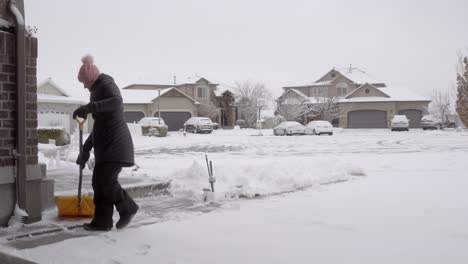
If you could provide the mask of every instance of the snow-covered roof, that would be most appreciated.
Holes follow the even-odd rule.
[[[283,87],[283,89],[291,89],[298,88],[309,87],[320,86],[324,86],[328,85],[332,83],[332,81],[319,81],[321,82],[307,83],[302,85],[298,85],[288,86]]]
[[[126,104],[149,104],[153,103],[153,101],[159,97],[159,93],[158,90],[140,90],[124,89],[126,90],[121,90],[121,94],[123,99],[123,103]],[[161,89],[160,94],[162,96],[172,90],[175,90],[183,95],[195,103],[199,103],[197,101],[188,95],[181,91],[175,87],[169,87],[171,88]]]
[[[426,102],[430,102],[431,100],[412,91],[406,88],[398,87],[380,87],[375,89],[377,89],[389,96],[390,97],[356,97],[344,99],[344,98],[339,100],[340,103],[364,102],[396,102],[409,101],[413,102],[417,101]]]
[[[48,82],[51,85],[57,90],[65,96],[70,97],[70,94],[66,91],[63,89],[52,80],[52,78],[48,77],[50,78],[48,78],[37,85],[38,88],[42,86],[47,84]]]
[[[374,84],[379,84],[383,83],[383,82],[376,79],[370,75],[366,72],[354,67],[348,67],[350,68],[345,68],[337,70],[338,72],[355,83],[358,84],[363,84],[367,83]]]
[[[83,100],[76,98],[71,97],[54,95],[48,94],[38,93],[37,95],[37,99],[39,103],[48,103],[67,104],[86,104],[87,102]]]
[[[124,89],[126,90],[121,90],[121,94],[123,99],[123,103],[128,104],[150,104],[156,99],[159,97],[159,91],[157,90],[138,90]],[[161,89],[160,94],[162,95],[173,89],[173,87],[169,88],[163,89]]]
[[[226,92],[227,91],[228,91],[234,94],[234,88],[231,87],[227,85],[223,84],[219,84],[214,91],[215,95],[218,97],[224,95],[222,94]]]

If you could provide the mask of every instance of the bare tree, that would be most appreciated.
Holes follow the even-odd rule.
[[[307,103],[303,102],[302,103],[290,104],[279,104],[277,108],[277,113],[281,116],[287,121],[295,121],[302,118],[303,116],[307,115],[310,111],[310,110]]]
[[[282,116],[287,120],[292,121],[296,121],[301,119],[305,119],[313,117],[318,117],[323,120],[331,121],[339,117],[339,97],[312,97],[303,99],[290,104],[286,103],[282,103],[278,105],[277,113]]]
[[[243,81],[241,82],[236,82],[235,89],[238,95],[236,102],[238,109],[239,117],[245,121],[247,127],[254,127],[257,121],[259,106],[269,102],[272,98],[271,92],[266,88],[265,84],[261,82],[251,81]]]
[[[219,107],[218,109],[214,104],[210,102],[211,103],[203,103],[199,105],[198,111],[198,115],[201,116],[210,118],[213,122],[218,122],[218,118],[220,113]]]
[[[428,112],[442,121],[442,124],[447,124],[449,121],[449,116],[451,113],[451,108],[453,100],[453,98],[452,93],[448,90],[439,90],[439,89],[433,91],[432,100],[429,106]]]

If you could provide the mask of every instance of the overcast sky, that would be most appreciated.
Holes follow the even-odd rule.
[[[281,0],[173,0],[169,1],[149,0],[80,0],[74,1],[52,0],[25,0],[26,24],[38,27],[39,48],[38,75],[39,82],[48,77],[67,90],[83,91],[76,78],[82,55],[92,53],[100,70],[113,76],[120,87],[134,83],[171,83],[175,74],[179,83],[189,76],[198,75],[213,81],[228,84],[248,79],[262,81],[278,96],[282,86],[305,84],[313,82],[333,67],[345,67],[351,64],[388,83],[405,86],[424,95],[430,95],[433,89],[447,89],[454,83],[457,51],[468,51],[468,0],[393,0],[389,1],[369,0]]]

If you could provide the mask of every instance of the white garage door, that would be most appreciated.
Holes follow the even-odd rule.
[[[38,127],[41,128],[59,127],[63,128],[68,132],[70,132],[70,122],[71,118],[70,114],[66,113],[67,112],[49,111],[39,111],[38,116]]]

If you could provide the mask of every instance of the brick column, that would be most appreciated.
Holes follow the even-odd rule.
[[[0,31],[0,226],[5,225],[13,211],[16,200],[15,175],[15,163],[13,151],[16,147],[17,138],[17,133],[16,129],[17,125],[16,98],[17,94],[16,75],[16,58],[15,43],[16,37],[12,32]],[[42,197],[43,179],[45,176],[45,170],[38,163],[37,111],[37,85],[36,72],[38,52],[38,42],[36,38],[26,37],[26,115],[26,127],[27,147],[26,151],[27,163],[27,187],[26,210],[30,216],[27,222],[33,222],[41,219],[42,207]]]

